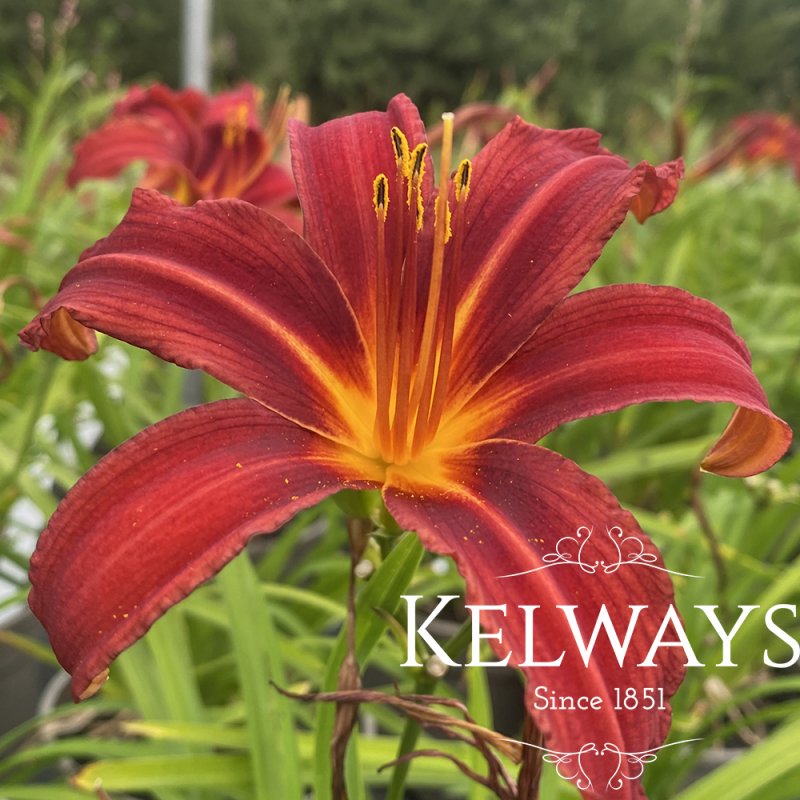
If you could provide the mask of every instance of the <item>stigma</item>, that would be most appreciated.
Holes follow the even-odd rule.
[[[395,126],[390,133],[395,162],[394,175],[378,174],[373,181],[373,204],[377,222],[376,285],[376,405],[373,434],[377,451],[384,463],[402,465],[415,460],[434,439],[444,412],[452,360],[458,281],[465,227],[464,208],[469,194],[472,171],[471,161],[463,160],[451,176],[453,149],[453,114],[444,114],[439,180],[435,198],[425,197],[424,191],[428,149],[426,142],[411,147],[404,133]],[[421,248],[430,265],[419,264],[421,237],[431,237],[433,246]],[[420,282],[420,270],[428,265],[426,285]]]

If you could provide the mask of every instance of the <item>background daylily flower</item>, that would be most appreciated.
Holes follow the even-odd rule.
[[[661,745],[669,729],[669,712],[613,711],[613,686],[678,688],[683,660],[671,647],[657,657],[657,666],[638,670],[674,593],[665,572],[640,568],[592,579],[569,565],[535,572],[559,540],[585,526],[599,533],[618,525],[662,565],[657,549],[604,485],[561,456],[534,443],[563,422],[651,400],[725,401],[738,406],[730,423],[702,465],[722,475],[745,476],[769,468],[787,449],[792,433],[771,411],[751,368],[748,351],[719,308],[675,288],[640,285],[613,286],[570,295],[631,208],[641,220],[669,205],[675,194],[680,164],[633,166],[600,147],[590,130],[550,131],[515,120],[451,175],[450,135],[444,133],[438,190],[417,110],[401,95],[386,110],[355,115],[316,127],[290,126],[294,171],[306,226],[302,238],[262,210],[232,199],[181,207],[158,193],[138,190],[126,217],[112,233],[84,253],[55,296],[21,334],[24,344],[78,359],[94,351],[94,329],[140,346],[182,366],[203,369],[247,396],[192,408],[147,429],[108,455],[68,493],[43,534],[31,564],[31,606],[46,627],[78,699],[97,691],[114,656],[142,635],[157,617],[238,553],[253,534],[274,530],[292,515],[342,488],[382,488],[384,502],[403,529],[416,530],[429,550],[453,556],[466,581],[469,603],[538,604],[535,659],[551,662],[565,650],[562,668],[525,667],[530,708],[533,688],[543,684],[560,694],[601,696],[600,710],[533,713],[550,749],[572,753],[588,742],[613,743],[621,752],[640,752]],[[577,605],[578,621],[589,632],[602,603],[618,626],[626,626],[632,604],[648,604],[652,613],[639,622],[624,667],[601,641],[587,667],[566,639],[555,605]],[[505,633],[493,650],[517,665],[525,658],[522,618],[497,612],[483,615],[486,629]],[[597,754],[585,797],[606,797],[609,763]],[[596,559],[614,561],[613,542],[596,535]],[[612,794],[617,799],[643,796],[635,779]]]
[[[294,184],[288,171],[272,161],[284,135],[286,121],[292,109],[287,94],[281,93],[268,113],[264,124],[259,120],[260,92],[252,84],[245,84],[234,90],[210,96],[194,89],[176,91],[157,83],[149,88],[134,87],[116,104],[108,121],[97,130],[89,134],[76,145],[74,163],[68,174],[68,182],[72,186],[85,179],[111,177],[135,161],[144,160],[149,166],[142,185],[165,191],[186,205],[201,199],[237,197],[272,211],[297,201]]]
[[[703,177],[728,165],[739,163],[749,164],[758,163],[787,164],[791,166],[798,181],[800,181],[800,129],[788,115],[768,112],[756,112],[738,116],[730,124],[723,138],[723,142],[695,165],[692,171],[692,178]]]

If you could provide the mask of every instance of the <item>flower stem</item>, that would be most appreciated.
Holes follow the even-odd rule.
[[[410,761],[401,761],[394,766],[391,779],[386,796],[386,800],[403,800],[406,779],[410,765]],[[397,760],[414,750],[420,733],[420,724],[409,716],[406,720],[397,751]],[[472,620],[468,618],[446,644],[441,648],[452,658],[464,649],[470,640],[472,629]],[[440,678],[423,668],[419,673],[415,682],[414,694],[431,694]]]
[[[355,569],[363,554],[372,525],[370,520],[359,518],[349,518],[347,524],[351,555],[351,563],[348,589],[346,631],[346,654],[339,671],[337,686],[338,691],[352,690],[361,688],[360,674],[356,650],[356,610],[355,587],[356,580]],[[332,779],[331,791],[334,800],[347,800],[348,796],[345,777],[345,761],[348,745],[358,717],[359,707],[358,703],[348,704],[337,703],[331,745]]]

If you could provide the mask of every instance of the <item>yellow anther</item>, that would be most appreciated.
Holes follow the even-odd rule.
[[[425,157],[427,153],[428,147],[427,143],[421,143],[415,147],[411,154],[412,174],[416,182],[421,183],[425,170]]]
[[[391,128],[391,138],[397,164],[405,178],[410,178],[410,161],[408,140],[402,131],[397,127]]]
[[[249,110],[248,105],[244,103],[240,103],[228,113],[226,122],[223,132],[223,146],[227,148],[243,144],[245,139],[248,125],[249,115]]]
[[[374,179],[373,186],[373,200],[375,211],[379,221],[385,222],[387,216],[389,199],[388,186],[388,180],[385,174],[381,173]]]
[[[472,166],[470,160],[464,159],[460,163],[455,176],[455,197],[457,202],[465,201],[468,195],[470,188]]]
[[[425,143],[421,143],[414,148],[409,157],[410,171],[410,176],[407,189],[407,205],[411,208],[412,201],[412,197],[416,197],[416,207],[415,214],[417,231],[421,230],[423,225],[424,205],[424,201],[421,190],[423,179],[425,172],[425,157],[427,153],[428,145]]]

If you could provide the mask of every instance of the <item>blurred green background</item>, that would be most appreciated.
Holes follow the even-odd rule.
[[[408,93],[422,109],[437,111],[473,99],[495,98],[503,91],[524,90],[546,64],[555,74],[537,96],[537,112],[563,126],[587,125],[603,131],[617,144],[658,129],[680,106],[684,114],[716,122],[757,106],[787,110],[800,110],[800,7],[794,0],[463,0],[458,2],[375,0],[217,0],[214,9],[214,80],[218,86],[247,78],[271,90],[284,82],[309,95],[315,120],[382,105],[399,90]],[[118,74],[124,82],[160,79],[174,86],[179,84],[178,30],[181,4],[178,0],[81,0],[79,7],[81,23],[70,35],[70,51],[100,77]],[[59,0],[4,0],[0,5],[0,70],[16,70],[30,59],[28,21],[32,12],[53,20],[59,8]]]

